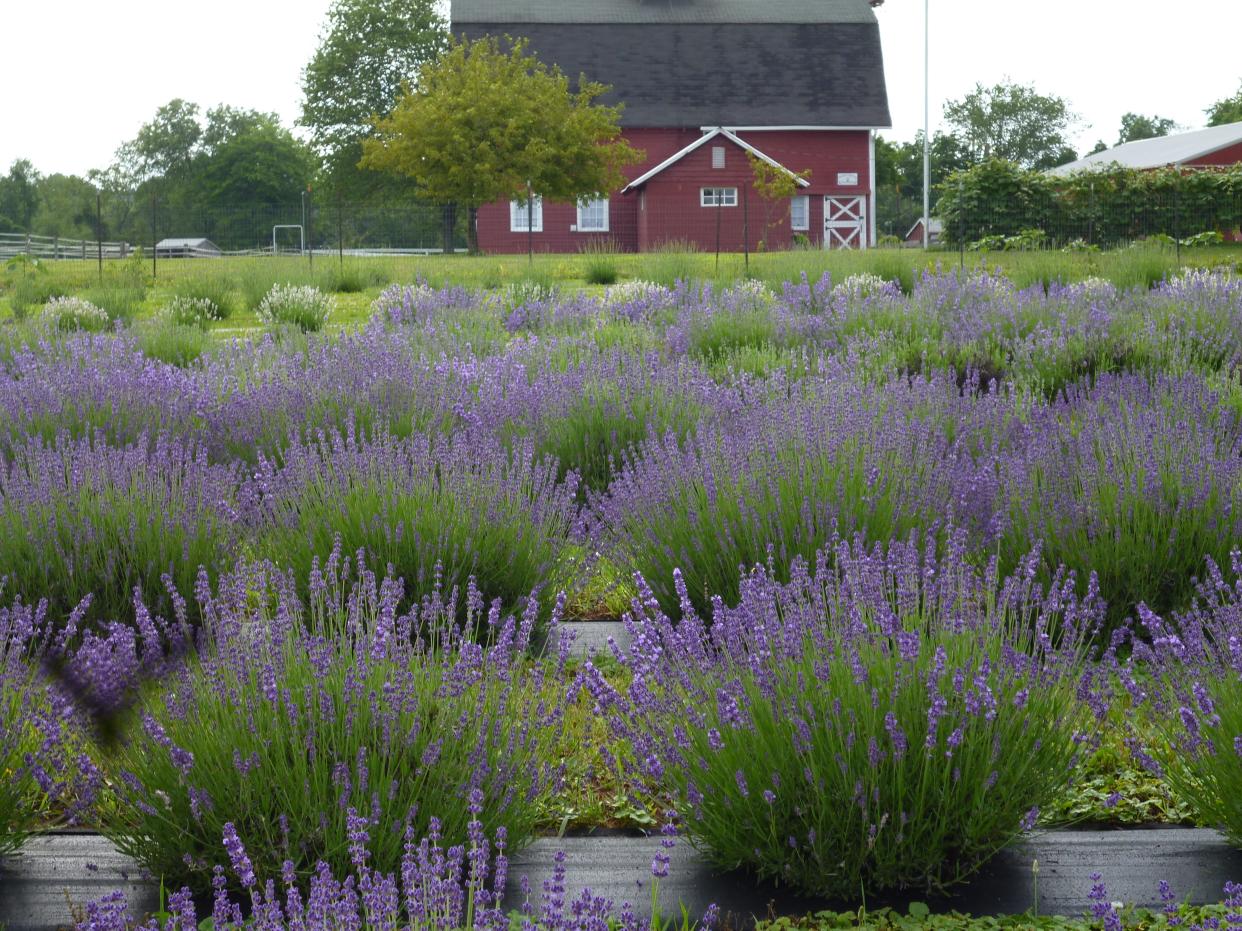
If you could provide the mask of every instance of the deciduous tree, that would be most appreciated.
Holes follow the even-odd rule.
[[[989,87],[977,84],[974,90],[961,99],[947,102],[944,112],[945,119],[965,144],[974,163],[994,158],[1004,159],[1029,168],[1047,168],[1073,160],[1076,156],[1066,137],[1068,130],[1078,121],[1064,98],[1040,94],[1033,86],[1006,81]]]
[[[762,243],[767,244],[772,226],[790,218],[792,206],[792,198],[800,190],[799,179],[809,179],[811,175],[810,169],[795,173],[747,152],[747,157],[752,170],[753,187],[765,204]]]
[[[32,228],[32,222],[39,206],[38,186],[40,181],[40,175],[28,159],[18,159],[11,166],[6,176],[0,176],[0,231],[30,232]]]
[[[1146,139],[1166,136],[1177,126],[1172,119],[1155,116],[1149,116],[1128,112],[1122,116],[1119,136],[1117,145]]]
[[[300,123],[310,130],[312,144],[324,162],[328,183],[354,197],[367,193],[383,177],[372,172],[359,172],[357,165],[361,156],[361,140],[371,133],[373,119],[389,115],[397,101],[403,82],[412,81],[423,63],[434,59],[448,44],[448,27],[434,0],[334,0],[316,51],[303,72],[303,105]]]
[[[474,219],[479,205],[526,196],[528,190],[546,199],[567,202],[608,195],[623,183],[622,167],[643,157],[620,137],[619,106],[603,106],[595,102],[608,88],[582,77],[572,92],[566,75],[528,55],[524,40],[513,41],[506,51],[494,36],[477,40],[455,42],[441,58],[422,67],[414,84],[402,95],[391,115],[376,122],[376,135],[364,141],[362,166],[402,174],[414,181],[421,196],[436,202],[465,206],[470,214],[468,238],[472,252],[478,248]]]
[[[1208,126],[1217,126],[1242,121],[1242,84],[1233,96],[1224,98],[1215,102],[1212,106],[1205,111],[1208,116]]]

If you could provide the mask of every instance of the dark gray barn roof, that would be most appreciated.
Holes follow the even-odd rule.
[[[785,23],[875,23],[876,19],[867,3],[857,0],[453,0],[451,11],[453,23]]]
[[[488,34],[526,37],[539,59],[558,66],[574,80],[580,74],[613,87],[605,103],[625,102],[621,124],[634,127],[709,126],[827,126],[882,127],[890,125],[878,24],[866,0],[497,0],[452,0],[452,32],[474,38]]]

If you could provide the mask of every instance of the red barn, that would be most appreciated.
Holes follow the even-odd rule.
[[[579,204],[516,201],[482,206],[478,215],[479,248],[489,252],[574,252],[603,241],[625,251],[644,251],[675,243],[706,251],[787,248],[798,242],[831,248],[864,248],[875,243],[874,130],[890,126],[878,24],[868,0],[451,0],[453,33],[471,38],[487,35],[526,37],[531,52],[571,77],[581,74],[613,88],[602,103],[624,103],[622,130],[631,145],[645,153],[645,162],[629,169],[627,185],[605,200]],[[770,204],[755,191],[749,155],[795,175],[809,171],[792,200]]]

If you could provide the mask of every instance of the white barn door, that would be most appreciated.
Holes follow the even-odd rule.
[[[824,201],[824,248],[866,249],[868,240],[867,229],[867,198],[863,196],[838,196],[826,195]]]

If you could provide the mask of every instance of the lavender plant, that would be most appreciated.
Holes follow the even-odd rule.
[[[42,318],[58,329],[65,331],[83,330],[100,331],[108,329],[110,321],[107,311],[83,298],[75,296],[54,297],[45,304],[42,313]]]
[[[172,298],[157,314],[157,319],[164,320],[180,326],[190,326],[206,329],[211,321],[224,318],[219,307],[212,299],[205,297],[194,297],[182,294],[175,294]]]
[[[196,590],[203,622],[198,659],[185,665],[165,686],[143,691],[135,716],[142,726],[108,758],[120,809],[105,828],[119,848],[166,881],[204,891],[212,884],[212,865],[235,857],[236,838],[244,838],[258,875],[308,880],[321,861],[343,876],[357,850],[359,831],[369,832],[367,863],[382,873],[400,870],[408,838],[426,835],[439,812],[441,836],[450,844],[466,843],[476,820],[489,835],[502,830],[515,848],[531,840],[539,794],[558,777],[548,750],[559,737],[564,698],[543,686],[545,677],[562,675],[567,648],[551,664],[532,664],[525,658],[537,617],[536,601],[521,618],[501,617],[497,602],[488,610],[476,588],[446,593],[435,587],[409,614],[398,613],[404,587],[392,574],[381,580],[336,551],[312,572],[308,601],[299,600],[294,578],[267,565],[245,564],[213,590],[203,577]],[[478,626],[486,632],[482,646],[473,637]],[[464,620],[458,623],[458,598],[465,603]]]
[[[54,617],[66,618],[84,596],[91,595],[97,615],[114,620],[131,616],[135,589],[156,605],[165,605],[163,575],[169,574],[180,591],[190,591],[200,566],[215,570],[232,543],[238,479],[235,466],[209,464],[203,448],[162,435],[120,447],[110,446],[98,436],[48,445],[36,437],[0,460],[0,562],[14,592],[31,601],[46,597]]]
[[[65,625],[50,622],[46,600],[32,606],[19,600],[0,610],[0,777],[0,858],[17,850],[33,832],[61,819],[73,823],[94,801],[99,785],[98,770],[85,752],[84,721],[76,713],[74,703],[60,683],[49,684],[44,673],[64,650],[85,613],[85,604],[74,611]]]
[[[1045,575],[1060,563],[1097,574],[1103,597],[1109,602],[1109,627],[1115,627],[1142,602],[1159,614],[1186,606],[1193,592],[1193,575],[1206,554],[1222,564],[1242,536],[1242,500],[1238,478],[1242,477],[1242,424],[1200,377],[1102,376],[1093,388],[1077,387],[1056,403],[1031,411],[1029,444],[1007,463],[1004,494],[1007,500],[1000,549],[1003,566],[1014,566],[1035,541],[1044,541]]]
[[[285,284],[273,286],[256,308],[256,314],[259,320],[268,326],[287,325],[293,326],[303,332],[314,332],[322,329],[333,309],[333,300],[312,286]]]
[[[468,842],[446,847],[439,818],[430,819],[429,834],[418,841],[407,832],[399,873],[384,873],[371,865],[368,844],[371,837],[367,819],[349,810],[351,874],[340,881],[326,862],[320,861],[304,893],[288,862],[280,877],[281,895],[274,878],[257,875],[246,845],[231,822],[223,827],[231,872],[244,887],[239,901],[228,894],[225,869],[218,865],[214,873],[211,915],[200,921],[190,889],[184,888],[170,898],[166,914],[139,925],[128,913],[124,894],[118,891],[88,904],[78,931],[181,931],[209,924],[216,931],[232,931],[257,925],[269,931],[291,931],[305,927],[382,928],[405,931],[506,931],[519,925],[532,931],[594,931],[610,927],[622,931],[659,931],[667,926],[656,913],[648,923],[641,920],[627,901],[616,913],[612,900],[594,895],[588,887],[575,899],[566,898],[566,858],[563,852],[556,855],[553,876],[544,882],[538,907],[531,902],[529,884],[522,878],[527,897],[521,909],[511,913],[502,908],[508,871],[507,836],[499,827],[491,844],[479,819],[483,799],[476,790],[469,800]],[[676,931],[709,931],[717,925],[718,909],[711,905],[700,923],[691,923],[685,914]],[[253,918],[245,920],[243,903]]]
[[[264,458],[244,491],[254,501],[247,510],[254,533],[254,552],[292,570],[297,578],[307,578],[315,560],[338,544],[348,552],[363,551],[374,566],[389,565],[403,580],[415,601],[439,584],[464,589],[470,578],[510,610],[517,609],[546,581],[575,518],[576,474],[569,472],[564,483],[556,482],[556,462],[536,459],[530,442],[518,443],[508,451],[495,442],[461,433],[446,437],[413,436],[401,441],[381,431],[370,441],[350,432],[325,436],[315,443],[293,442],[284,450],[280,467]]]
[[[1070,574],[1058,574],[1046,591],[1033,584],[1034,559],[1007,580],[973,569],[959,535],[952,535],[944,559],[936,559],[934,540],[876,546],[839,541],[818,554],[813,572],[799,560],[787,585],[777,582],[770,567],[753,568],[744,578],[736,609],[715,599],[710,623],[697,614],[681,581],[682,621],[674,626],[643,583],[627,623],[635,642],[621,659],[632,673],[632,684],[619,691],[588,664],[586,686],[632,748],[642,772],[672,792],[689,836],[722,868],[742,868],[814,894],[841,898],[912,886],[937,891],[962,880],[1034,822],[1040,809],[1064,783],[1097,717],[1080,695],[1101,698],[1086,658],[1091,629],[1099,623],[1101,605],[1093,587],[1079,600]]]
[[[996,397],[958,398],[952,384],[939,380],[871,388],[836,370],[819,380],[805,379],[790,398],[762,404],[724,429],[707,427],[683,443],[669,437],[649,439],[632,454],[606,494],[592,499],[591,525],[601,548],[618,565],[642,573],[666,613],[675,617],[682,606],[673,585],[674,569],[681,572],[691,602],[700,613],[708,612],[712,595],[732,605],[738,597],[738,568],[770,561],[777,579],[786,580],[796,557],[807,561],[835,535],[861,533],[871,540],[884,540],[941,523],[950,514],[987,540],[995,482],[986,457],[977,455],[976,443],[987,449],[988,434],[956,436],[963,420],[986,428],[995,408]]]
[[[33,646],[41,620],[32,609],[19,603],[11,608],[0,609],[0,857],[10,854],[21,846],[34,828],[38,810],[35,800],[37,789],[34,766],[43,738],[40,725],[37,669]]]
[[[1213,560],[1208,560],[1203,579],[1195,585],[1196,598],[1190,607],[1166,620],[1145,605],[1138,608],[1139,619],[1147,638],[1134,646],[1141,672],[1127,680],[1133,694],[1153,706],[1158,733],[1165,739],[1144,749],[1146,762],[1163,777],[1176,794],[1190,803],[1203,821],[1220,829],[1233,844],[1242,846],[1242,553],[1236,550],[1230,554],[1230,579]]]
[[[145,355],[133,334],[57,333],[45,331],[27,334],[29,341],[14,349],[0,373],[0,451],[26,446],[36,436],[50,443],[68,438],[82,439],[99,434],[115,447],[135,443],[141,435],[163,432],[187,438],[203,429],[203,414],[210,406],[208,386],[193,374]]]

